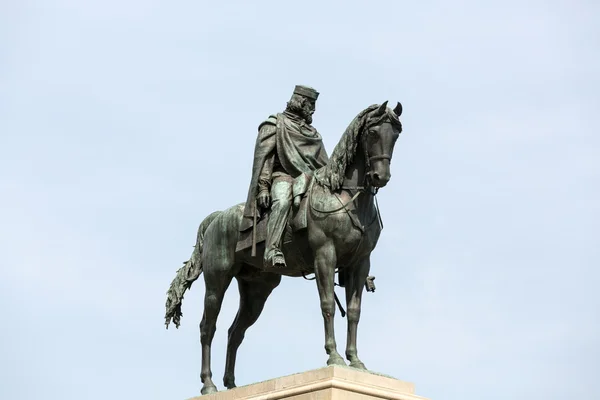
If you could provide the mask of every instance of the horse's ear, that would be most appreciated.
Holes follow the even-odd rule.
[[[378,109],[376,115],[381,115],[385,114],[387,107],[387,105],[388,101],[385,101]]]
[[[396,106],[393,110],[396,115],[396,116],[400,117],[401,113],[402,115],[402,110],[403,110],[402,106],[400,102],[398,102]]]

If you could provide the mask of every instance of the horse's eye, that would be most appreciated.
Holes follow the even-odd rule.
[[[368,132],[367,139],[369,142],[370,143],[374,143],[379,141],[380,137],[379,132],[376,130],[369,130]]]

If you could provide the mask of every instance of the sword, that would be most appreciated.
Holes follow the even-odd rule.
[[[255,198],[254,203],[253,222],[252,243],[252,250],[251,255],[252,257],[256,257],[256,235],[257,215],[257,201]]]
[[[342,318],[345,317],[346,313],[340,301],[337,296],[337,295],[334,290],[334,297],[336,304],[337,304],[341,314]]]

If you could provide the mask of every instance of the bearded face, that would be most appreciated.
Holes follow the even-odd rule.
[[[304,103],[302,107],[302,116],[308,124],[311,124],[313,120],[312,115],[314,114],[316,107],[315,101],[311,99],[305,98]]]
[[[288,111],[302,118],[309,124],[313,122],[312,115],[314,114],[316,107],[315,100],[311,99],[296,94],[295,93],[287,104],[287,111]]]

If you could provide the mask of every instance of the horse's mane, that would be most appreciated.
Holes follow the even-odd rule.
[[[393,124],[400,124],[398,118],[388,107],[385,113],[379,118],[375,117],[375,121],[369,119],[370,115],[373,111],[379,108],[379,104],[373,104],[362,111],[351,121],[332,153],[327,164],[316,171],[314,175],[317,182],[322,185],[334,190],[340,189],[344,181],[346,170],[352,162],[354,158],[359,140],[360,134],[368,123],[372,125],[379,122],[382,119],[388,117]]]

